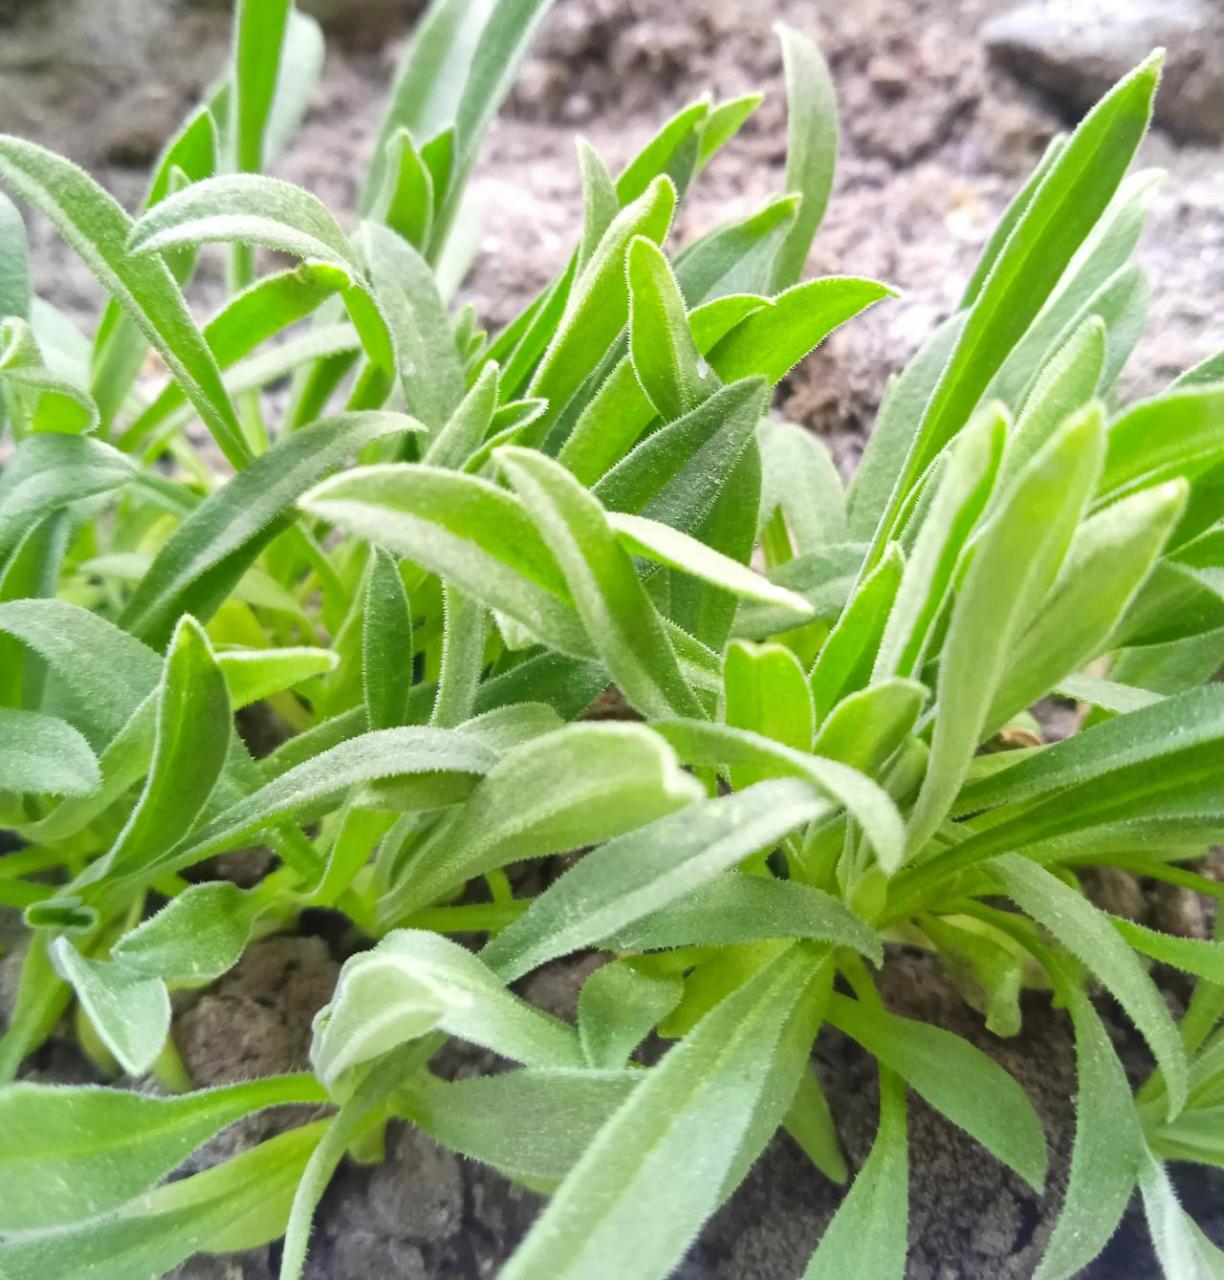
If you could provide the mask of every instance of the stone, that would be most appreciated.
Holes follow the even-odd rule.
[[[1021,79],[1047,92],[1076,114],[1090,107],[1108,88],[1157,47],[1166,47],[1166,60],[1155,108],[1156,121],[1182,140],[1217,141],[1224,137],[1224,7],[1209,0],[1030,0],[987,21],[980,32],[992,58]]]
[[[442,1241],[459,1230],[463,1219],[463,1182],[457,1156],[440,1147],[415,1128],[399,1127],[389,1143],[388,1158],[374,1170],[370,1178],[368,1200],[371,1222],[382,1232],[419,1241]]]

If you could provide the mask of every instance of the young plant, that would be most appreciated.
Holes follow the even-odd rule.
[[[302,1275],[314,1208],[340,1160],[394,1118],[552,1198],[502,1274],[509,1280],[665,1277],[781,1126],[834,1181],[848,1176],[810,1053],[825,1026],[849,1035],[880,1063],[880,1130],[805,1275],[901,1277],[906,1263],[907,1091],[913,1089],[1039,1190],[1047,1170],[1043,1129],[1022,1088],[990,1058],[949,1032],[888,1012],[871,975],[898,942],[930,949],[995,1035],[1016,1034],[1024,988],[1051,987],[1073,1025],[1079,1071],[1075,1144],[1064,1204],[1038,1275],[1071,1277],[1103,1249],[1137,1186],[1168,1276],[1216,1275],[1224,1256],[1179,1209],[1165,1162],[1224,1164],[1224,943],[1170,937],[1101,911],[1080,889],[1084,870],[1106,865],[1220,896],[1195,863],[1224,829],[1224,698],[1211,680],[1224,660],[1224,388],[1213,360],[1150,400],[1119,407],[1112,387],[1143,322],[1143,278],[1130,264],[1152,180],[1125,174],[1149,119],[1160,60],[1144,62],[1047,153],[989,243],[959,307],[891,385],[849,491],[814,437],[769,415],[771,387],[833,330],[890,292],[853,276],[797,282],[830,190],[837,131],[827,70],[810,42],[782,28],[790,109],[787,195],[669,255],[675,202],[756,107],[756,96],[681,110],[614,179],[589,145],[579,147],[585,213],[570,258],[551,285],[492,341],[448,301],[473,244],[463,186],[547,2],[434,0],[403,56],[351,234],[310,193],[262,174],[302,113],[320,35],[286,0],[238,3],[230,73],[166,148],[135,220],[69,163],[18,139],[0,139],[0,181],[55,222],[111,294],[91,343],[28,289],[21,218],[0,208],[4,324],[0,379],[13,448],[0,482],[0,820],[23,844],[0,860],[0,905],[23,911],[31,933],[0,1062],[9,1082],[72,1008],[82,1048],[104,1076],[156,1076],[163,1092],[8,1083],[0,1092],[0,1272],[9,1277],[158,1277],[195,1253],[247,1249],[284,1235],[281,1280]],[[320,906],[343,913],[366,939],[315,1024],[309,1072],[194,1092],[172,1038],[170,992],[212,983],[258,939]],[[196,1147],[245,1114],[296,1102],[322,1115],[202,1173],[163,1182]],[[536,1009],[511,986],[540,965],[591,949],[608,957],[582,987],[575,1025]],[[1149,1047],[1156,1068],[1135,1099],[1090,993],[1113,994]],[[227,244],[231,294],[201,328],[184,303],[199,252]],[[517,1069],[451,1083],[430,1069],[447,1036],[492,1050]],[[202,877],[205,858],[258,842],[275,860],[254,888]],[[1052,692],[1085,705],[1082,731],[1046,746],[1028,709]],[[1186,969],[1199,985],[1179,1025],[1147,971],[1148,959]],[[587,851],[540,893],[527,893],[517,864],[580,848]],[[257,759],[234,727],[239,709],[256,708],[282,741]],[[581,718],[610,683],[642,720]],[[675,1043],[648,1069],[633,1054],[651,1033]],[[151,348],[170,374],[162,386],[138,377]],[[261,247],[298,263],[259,275]],[[261,395],[291,377],[287,404]]]

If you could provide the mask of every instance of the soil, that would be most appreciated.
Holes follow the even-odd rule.
[[[951,308],[994,221],[1053,133],[1067,125],[1053,102],[991,65],[979,30],[1006,5],[986,0],[558,0],[472,184],[485,223],[473,271],[463,290],[491,330],[503,323],[560,267],[572,241],[580,207],[572,137],[581,132],[617,166],[674,110],[707,89],[722,96],[762,88],[769,97],[742,133],[696,185],[675,227],[678,244],[782,189],[785,132],[780,53],[769,26],[782,18],[818,37],[831,59],[844,130],[836,190],[809,264],[810,274],[856,273],[890,281],[904,296],[855,320],[791,375],[778,391],[781,411],[824,437],[843,469],[853,468],[888,374],[898,368]],[[0,126],[72,155],[131,207],[159,143],[222,64],[227,37],[225,6],[194,0],[0,0]],[[881,983],[890,1007],[963,1033],[1014,1072],[1039,1108],[1051,1137],[1052,1179],[1042,1200],[916,1099],[911,1112],[911,1278],[997,1280],[1030,1275],[1057,1208],[1070,1145],[1074,1066],[1067,1022],[1040,993],[1028,997],[1023,1034],[1008,1042],[987,1035],[927,956],[904,951],[891,955]],[[308,1274],[315,1280],[450,1280],[493,1275],[538,1210],[539,1198],[401,1128],[391,1133],[384,1165],[345,1165],[322,1204]],[[1167,170],[1139,256],[1153,284],[1149,328],[1126,374],[1126,394],[1145,395],[1222,345],[1215,300],[1224,295],[1224,169],[1218,149],[1178,143],[1158,129],[1144,145],[1142,162]],[[343,948],[326,920],[311,935],[258,942],[231,975],[177,1011],[176,1032],[188,1067],[201,1085],[304,1065],[311,1016],[328,997]],[[407,16],[420,5],[319,3],[337,35],[301,137],[277,170],[348,212]],[[709,1224],[676,1274],[687,1280],[775,1280],[798,1275],[841,1195],[781,1136],[727,1206]],[[864,1159],[875,1124],[875,1068],[837,1034],[823,1034],[816,1055],[852,1168]],[[86,327],[97,314],[98,288],[44,224],[31,220],[35,286]],[[1116,908],[1200,937],[1206,922],[1196,904],[1113,875],[1094,886]],[[1142,1224],[1131,1217],[1089,1275],[1099,1279],[1157,1274]],[[194,1260],[175,1273],[185,1280],[263,1280],[276,1274],[276,1247],[249,1256]],[[1182,1194],[1212,1237],[1224,1243],[1221,1180],[1195,1170],[1181,1177]],[[554,966],[531,979],[533,997],[561,1011],[573,1002],[583,965]],[[199,1158],[213,1159],[297,1119],[280,1115],[241,1126]],[[81,1078],[82,1064],[58,1042],[31,1064],[38,1078]],[[1119,1015],[1102,1007],[1137,1078],[1147,1067]],[[451,1062],[461,1072],[480,1068],[479,1056]],[[1169,1000],[1185,995],[1170,975]]]

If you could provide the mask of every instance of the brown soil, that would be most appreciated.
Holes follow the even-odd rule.
[[[466,293],[491,329],[506,321],[560,266],[573,239],[579,204],[573,133],[584,133],[613,165],[623,161],[671,111],[707,89],[725,95],[761,87],[769,97],[747,128],[695,188],[676,228],[680,243],[781,188],[785,137],[780,56],[769,25],[781,17],[819,37],[832,63],[844,121],[836,194],[809,263],[810,272],[874,275],[903,289],[903,297],[855,321],[785,380],[778,396],[782,411],[821,434],[847,469],[858,455],[888,373],[897,369],[951,307],[994,220],[1053,132],[1065,125],[1049,106],[988,65],[977,31],[1000,0],[559,0],[472,186],[486,222]],[[227,16],[212,4],[138,0],[4,0],[0,5],[0,126],[72,154],[129,205],[139,196],[142,166],[224,58]],[[1056,1209],[1069,1148],[1074,1072],[1067,1022],[1039,994],[1028,1000],[1023,1035],[1005,1043],[986,1035],[926,956],[893,955],[882,981],[890,1006],[965,1034],[1018,1075],[1050,1131],[1054,1174],[1042,1201],[919,1101],[911,1111],[913,1280],[993,1280],[1030,1275]],[[393,1133],[384,1166],[344,1168],[322,1205],[309,1273],[315,1280],[492,1276],[538,1208],[537,1198],[403,1130]],[[1158,131],[1145,144],[1143,162],[1168,169],[1140,255],[1154,286],[1149,329],[1127,374],[1127,393],[1147,393],[1221,345],[1215,300],[1224,295],[1224,180],[1218,151],[1175,144]],[[236,971],[178,1015],[177,1031],[189,1066],[202,1084],[303,1064],[311,1015],[328,996],[338,957],[319,937],[258,943]],[[688,1280],[776,1280],[799,1275],[840,1195],[781,1137],[728,1206],[710,1223],[677,1274]],[[346,212],[394,59],[396,6],[382,4],[329,6],[345,21],[347,44],[334,48],[301,139],[279,170]],[[863,1160],[874,1128],[874,1067],[840,1036],[822,1035],[816,1055],[852,1166]],[[37,286],[85,325],[97,312],[98,289],[44,225],[32,225]],[[1100,890],[1181,932],[1202,932],[1201,912],[1113,877]],[[1130,1219],[1091,1274],[1099,1279],[1156,1274],[1141,1225]],[[276,1248],[249,1257],[193,1260],[176,1274],[196,1279],[265,1280],[276,1271]],[[1214,1238],[1224,1241],[1219,1179],[1195,1173],[1183,1179],[1183,1194]],[[562,1008],[578,988],[573,966],[558,966],[532,980],[538,999]],[[55,1045],[35,1064],[40,1078],[65,1078],[81,1072],[72,1055]],[[1139,1076],[1145,1063],[1117,1018],[1117,1038]],[[271,1122],[261,1120],[238,1140],[262,1137]]]

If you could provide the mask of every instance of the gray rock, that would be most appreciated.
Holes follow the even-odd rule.
[[[1155,111],[1157,121],[1180,139],[1216,141],[1224,137],[1224,7],[1209,0],[1076,0],[1031,0],[986,22],[981,34],[993,58],[1021,78],[1047,91],[1076,112],[1088,108],[1105,90],[1155,48],[1163,45],[1168,52]]]

